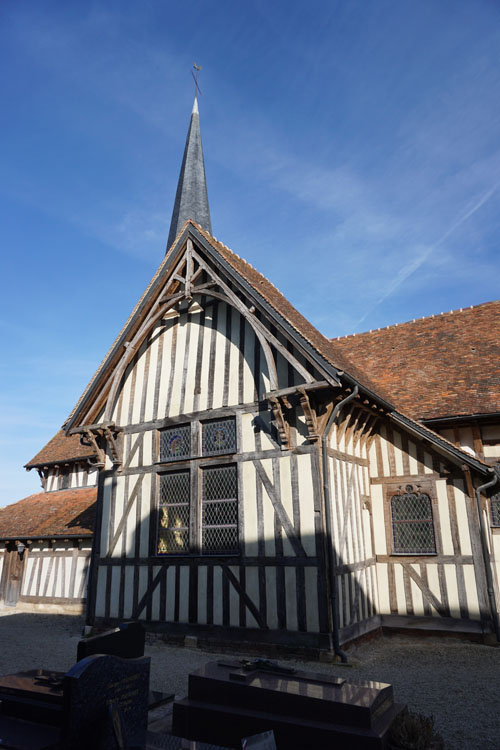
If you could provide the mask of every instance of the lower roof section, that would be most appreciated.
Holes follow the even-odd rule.
[[[97,487],[61,490],[53,492],[40,492],[29,496],[15,503],[0,509],[0,539],[6,540],[10,539],[88,536],[92,535],[94,528],[97,493]]]

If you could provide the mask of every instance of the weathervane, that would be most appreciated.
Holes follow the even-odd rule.
[[[191,72],[195,83],[195,96],[196,98],[198,91],[201,95],[202,94],[201,90],[199,87],[198,82],[198,78],[199,70],[200,72],[203,68],[195,63],[193,63],[193,68],[195,69],[196,73],[195,75],[192,70]]]

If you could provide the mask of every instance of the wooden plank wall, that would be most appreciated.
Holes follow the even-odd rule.
[[[474,498],[468,497],[462,477],[456,476],[445,477],[442,472],[439,457],[386,424],[382,425],[371,446],[369,456],[373,534],[377,566],[379,612],[383,614],[441,616],[478,620],[488,618],[488,606]],[[408,484],[419,485],[431,495],[435,535],[438,553],[434,555],[393,555],[389,504],[391,492]]]
[[[33,543],[25,554],[27,558],[25,563],[21,593],[21,600],[42,602],[46,601],[80,601],[86,598],[87,579],[91,548],[91,541],[87,540],[75,546],[71,542],[41,543]]]

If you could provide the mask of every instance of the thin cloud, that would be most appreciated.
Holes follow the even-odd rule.
[[[415,260],[408,264],[401,270],[383,295],[375,302],[356,323],[356,328],[379,306],[388,298],[412,275],[420,268],[434,251],[448,239],[451,235],[488,202],[498,189],[500,185],[500,179],[494,186],[484,193],[478,201],[468,210],[463,213],[436,242],[424,250]]]

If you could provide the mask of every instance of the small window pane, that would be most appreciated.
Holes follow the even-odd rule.
[[[157,554],[179,554],[189,551],[190,488],[190,472],[178,472],[160,476],[160,499]]]
[[[235,418],[205,423],[202,426],[202,442],[203,446],[202,455],[218,455],[236,452],[236,441]]]
[[[171,428],[164,430],[160,433],[160,461],[184,458],[191,456],[191,429],[189,424],[177,427]]]
[[[406,485],[406,492],[392,496],[390,503],[391,507],[393,535],[393,551],[397,554],[431,554],[436,552],[431,500],[428,494],[415,491],[412,485]]]
[[[205,469],[203,475],[202,517],[201,534],[202,552],[206,554],[215,553],[230,553],[238,551],[238,533],[237,474],[235,465]]]
[[[497,493],[491,497],[491,505],[492,525],[496,527],[500,526],[500,493]]]

